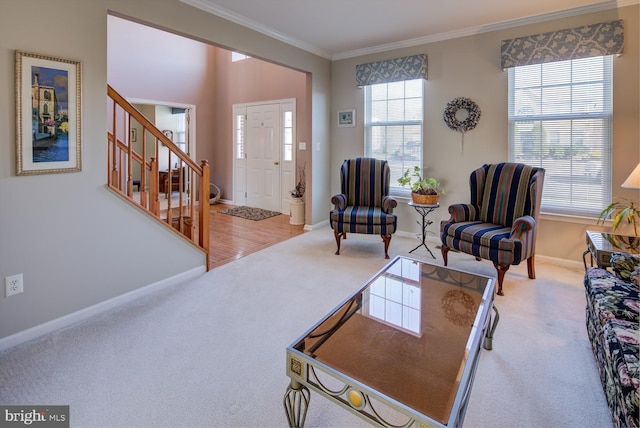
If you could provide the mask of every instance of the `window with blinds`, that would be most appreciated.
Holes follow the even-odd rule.
[[[602,56],[509,68],[509,161],[542,167],[546,169],[541,208],[542,212],[590,217],[598,215],[611,201],[612,106],[612,56]]]
[[[423,95],[424,79],[418,79],[370,85],[365,86],[365,152],[366,156],[388,161],[391,173],[390,184],[392,193],[398,195],[409,194],[409,189],[401,187],[397,181],[406,169],[416,166],[422,167],[423,145],[422,141],[423,129]]]

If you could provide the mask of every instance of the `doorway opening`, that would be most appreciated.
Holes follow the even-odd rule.
[[[198,107],[199,119],[197,125],[197,158],[195,153],[196,115],[192,110],[191,137],[189,155],[196,162],[208,160],[211,172],[210,182],[216,184],[221,192],[220,202],[240,204],[246,201],[246,187],[237,192],[235,184],[237,177],[233,170],[235,156],[233,107],[242,103],[258,104],[274,102],[269,100],[295,100],[297,109],[294,113],[298,120],[294,138],[309,141],[311,134],[311,78],[309,72],[277,64],[255,53],[251,55],[243,54],[246,60],[233,62],[233,47],[218,45],[173,32],[149,23],[110,14],[108,18],[107,35],[108,39],[107,74],[110,85],[123,94],[136,94],[140,103],[176,107],[184,107],[179,103],[152,100],[178,100]],[[289,193],[294,187],[295,169],[293,165],[288,179],[286,170],[280,172],[280,189],[274,200],[280,199],[278,211],[289,214]],[[304,166],[311,156],[305,144],[292,139],[290,147],[294,158],[298,158],[298,166]]]

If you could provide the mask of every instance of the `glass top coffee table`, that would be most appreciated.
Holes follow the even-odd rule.
[[[452,269],[404,257],[396,257],[367,283],[286,349],[287,373],[291,380],[284,397],[283,402],[290,426],[304,426],[311,389],[377,426],[433,426],[438,427],[462,425],[482,345],[491,350],[492,339],[499,317],[494,305],[495,279]]]

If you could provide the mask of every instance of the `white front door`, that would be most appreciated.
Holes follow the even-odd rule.
[[[296,174],[295,153],[296,129],[295,99],[269,101],[257,104],[241,104],[233,106],[234,145],[233,180],[233,204],[244,205],[272,210],[289,214],[290,191],[295,187]]]
[[[279,104],[267,104],[247,107],[246,170],[247,178],[246,189],[248,206],[276,211],[281,211],[280,200],[280,190],[281,138],[280,131],[281,127],[280,110]]]

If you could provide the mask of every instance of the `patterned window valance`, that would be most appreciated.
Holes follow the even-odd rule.
[[[358,87],[363,86],[384,83],[422,78],[427,80],[427,56],[424,54],[409,56],[393,59],[357,65],[356,68],[356,81]]]
[[[590,25],[512,39],[501,41],[501,65],[503,69],[518,66],[537,64],[606,55],[621,54],[623,50],[624,32],[623,19],[610,22]]]

